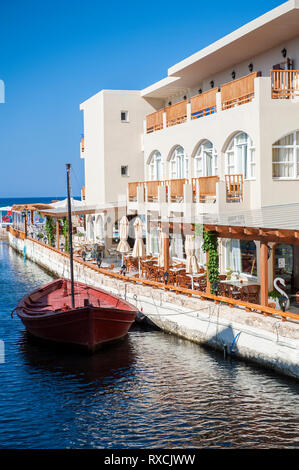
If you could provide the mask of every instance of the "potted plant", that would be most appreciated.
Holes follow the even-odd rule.
[[[231,280],[232,272],[232,271],[233,270],[230,269],[226,270],[226,272],[227,280]]]
[[[281,296],[281,294],[275,289],[274,289],[268,292],[268,303],[275,303],[275,307],[276,309],[280,309],[279,300]]]

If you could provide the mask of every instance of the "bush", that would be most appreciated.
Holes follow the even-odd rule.
[[[281,295],[276,289],[274,289],[269,292],[268,293],[268,297],[271,297],[273,300],[278,299],[282,296]]]

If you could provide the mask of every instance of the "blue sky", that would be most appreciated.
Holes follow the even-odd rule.
[[[189,0],[188,2],[155,0],[150,2],[124,1],[105,2],[92,0],[0,0],[0,78],[5,82],[5,103],[0,105],[0,152],[1,170],[0,197],[51,196],[63,196],[65,192],[65,162],[71,162],[73,167],[72,184],[73,194],[79,194],[84,181],[84,166],[79,154],[79,144],[83,126],[83,118],[78,104],[102,89],[141,89],[166,76],[168,67],[280,4],[281,1],[224,1],[205,2]]]

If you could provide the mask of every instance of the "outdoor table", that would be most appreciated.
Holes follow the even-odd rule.
[[[259,283],[255,280],[247,279],[249,280],[231,280],[225,279],[227,280],[222,280],[219,282],[224,283],[240,288],[242,287],[252,285],[259,285]]]
[[[187,273],[186,275],[189,277],[191,277],[192,287],[192,291],[194,288],[194,278],[200,278],[205,276],[205,274],[203,273]]]
[[[249,279],[245,280],[229,280],[225,279],[227,280],[221,280],[220,282],[236,288],[236,290],[237,292],[234,293],[238,293],[241,291],[242,287],[253,285],[259,285],[259,283],[257,281]]]

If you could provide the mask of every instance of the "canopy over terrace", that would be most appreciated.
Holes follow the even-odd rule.
[[[268,243],[274,243],[299,245],[299,204],[292,204],[279,206],[265,207],[259,209],[247,211],[236,211],[232,214],[203,214],[197,217],[180,217],[151,219],[151,223],[158,223],[166,233],[179,228],[182,232],[186,234],[194,232],[197,224],[202,225],[206,231],[215,231],[218,237],[225,238],[260,241],[260,261],[261,305],[267,306],[268,302]]]
[[[52,209],[54,207],[50,204],[38,203],[32,203],[30,204],[14,204],[11,209],[16,212],[21,212],[24,210],[35,211],[39,211],[48,209]]]
[[[114,217],[111,217],[111,220],[115,219],[116,220],[120,219],[124,215],[126,215],[126,203],[117,203],[91,204],[87,204],[83,201],[76,200],[72,198],[71,201],[71,205],[72,215],[83,215],[83,216],[95,214],[114,214]],[[40,212],[45,216],[52,217],[56,219],[56,242],[59,247],[59,220],[68,216],[67,199],[52,204],[50,209],[48,208]]]

